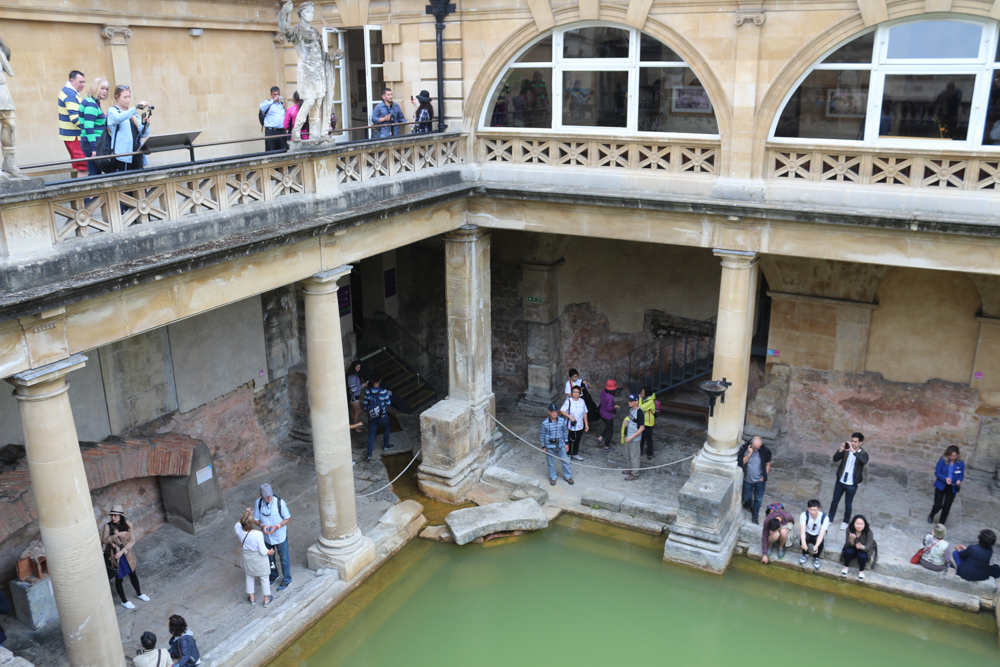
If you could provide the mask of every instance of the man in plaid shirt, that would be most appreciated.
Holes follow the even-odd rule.
[[[558,406],[553,403],[548,406],[548,418],[541,423],[540,432],[540,443],[546,454],[550,485],[556,485],[556,474],[555,457],[562,461],[562,469],[564,478],[568,484],[574,485],[568,454],[568,420],[560,416]]]

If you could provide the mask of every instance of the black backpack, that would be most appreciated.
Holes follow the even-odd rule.
[[[111,173],[117,170],[116,158],[114,156],[114,143],[111,138],[110,128],[106,128],[97,141],[95,155],[100,157],[93,161],[97,169],[102,173]]]
[[[267,107],[267,111],[259,109],[258,116],[259,121],[262,131],[264,130],[264,126],[265,120],[267,114],[276,102],[272,101],[271,105]]]

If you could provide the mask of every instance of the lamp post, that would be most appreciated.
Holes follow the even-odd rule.
[[[443,70],[443,33],[445,26],[444,20],[447,15],[456,11],[456,5],[445,0],[432,0],[430,5],[425,8],[426,14],[433,15],[436,21],[437,78],[438,108],[438,131],[443,133],[446,128],[444,123]]]

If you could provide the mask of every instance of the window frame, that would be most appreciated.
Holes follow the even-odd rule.
[[[526,134],[546,134],[606,136],[610,134],[664,139],[683,138],[702,140],[719,140],[721,133],[658,132],[638,129],[639,119],[639,68],[673,68],[694,70],[687,61],[641,61],[641,38],[643,34],[662,43],[681,57],[672,46],[657,37],[633,27],[602,21],[585,21],[557,28],[538,37],[522,47],[511,57],[492,84],[479,117],[478,132],[509,132],[513,130]],[[564,118],[564,96],[563,77],[565,72],[628,72],[626,127],[574,125]],[[552,73],[550,96],[552,103],[552,128],[509,128],[493,127],[488,124],[492,111],[490,105],[500,85],[513,69],[550,69]],[[577,58],[564,56],[564,36],[566,32],[590,27],[612,28],[627,32],[629,36],[629,56],[625,58]],[[517,62],[519,58],[548,37],[552,38],[552,57],[549,61]],[[709,96],[716,125],[720,124],[717,112],[718,106],[699,76],[698,80]]]
[[[1000,71],[1000,60],[996,57],[998,33],[1000,26],[998,22],[948,14],[928,14],[884,23],[856,34],[832,47],[801,75],[787,93],[772,120],[768,135],[768,143],[795,146],[824,145],[863,148],[915,149],[945,152],[964,150],[1000,151],[1000,145],[983,145],[987,117],[990,87],[995,71]],[[878,135],[886,76],[906,75],[971,75],[975,76],[970,104],[968,133],[964,141],[909,137],[883,137]],[[807,77],[817,70],[831,70],[835,71],[856,70],[870,72],[867,107],[863,140],[856,140],[774,136],[790,99],[797,93]],[[889,30],[904,23],[944,21],[974,24],[982,28],[979,52],[976,58],[922,59],[888,59]],[[824,63],[833,53],[853,41],[871,32],[875,33],[871,61],[867,63]]]

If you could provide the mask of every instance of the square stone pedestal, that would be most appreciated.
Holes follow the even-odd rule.
[[[11,599],[16,616],[22,623],[34,630],[38,630],[53,621],[58,619],[58,612],[55,601],[51,578],[47,577],[35,582],[31,582],[15,580],[11,582]]]
[[[420,414],[422,462],[418,469],[418,483],[421,491],[430,498],[444,502],[457,504],[478,480],[479,458],[482,451],[483,426],[482,419],[474,419],[472,406],[463,401],[446,398]]]
[[[734,478],[696,470],[682,488],[679,497],[678,514],[664,547],[664,560],[722,574],[730,561],[739,531],[739,514],[736,507],[736,486]]]
[[[307,565],[310,570],[329,569],[336,569],[342,581],[350,581],[364,567],[375,560],[376,554],[374,543],[370,538],[362,536],[353,549],[341,551],[328,549],[320,544],[314,544],[307,549]]]
[[[205,444],[200,444],[193,450],[191,472],[187,477],[159,477],[161,494],[167,522],[191,534],[197,534],[212,525],[225,511],[225,503],[214,468],[210,451]]]

